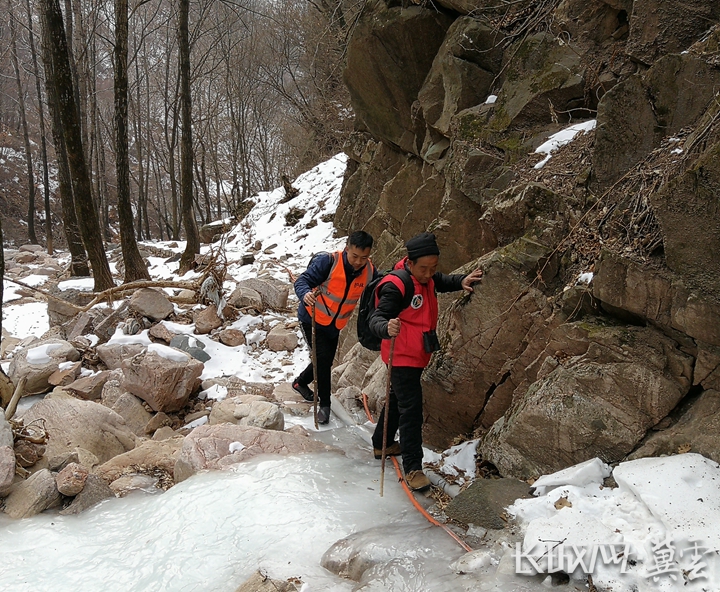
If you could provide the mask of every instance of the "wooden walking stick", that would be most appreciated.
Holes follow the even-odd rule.
[[[383,497],[384,491],[384,474],[386,458],[387,438],[389,415],[389,403],[391,383],[391,373],[395,343],[395,339],[394,335],[391,339],[388,363],[388,368],[386,384],[386,394],[384,407],[383,438],[382,444],[381,463],[380,496]]]
[[[316,307],[313,302],[312,309],[312,321],[311,344],[311,352],[313,371],[313,387],[314,395],[313,399],[314,415],[314,425],[316,430],[319,430],[318,419],[318,399],[317,376],[317,362],[316,339]]]

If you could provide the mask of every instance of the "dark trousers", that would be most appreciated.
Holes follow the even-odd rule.
[[[329,407],[331,404],[330,400],[331,392],[331,371],[337,348],[338,347],[339,335],[331,335],[321,330],[316,330],[317,380],[317,390],[320,407]],[[312,361],[298,377],[298,381],[302,384],[309,385],[314,379],[313,366]],[[308,344],[312,351],[312,324],[301,323]]]
[[[406,367],[392,367],[391,372],[391,384],[389,402],[389,410],[387,440],[388,446],[394,441],[396,433],[399,429],[402,453],[403,467],[406,474],[413,471],[422,469],[422,427],[423,419],[421,377],[424,368]],[[382,449],[383,432],[385,413],[385,405],[382,410],[372,437],[373,446],[378,449]]]

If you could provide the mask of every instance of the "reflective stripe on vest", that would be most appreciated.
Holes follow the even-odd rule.
[[[348,288],[343,261],[343,252],[339,251],[333,255],[334,261],[327,280],[320,286],[321,292],[315,304],[316,320],[320,325],[329,326],[334,322],[337,329],[342,329],[347,323],[365,287],[372,280],[372,265],[368,260],[363,273],[353,280]]]

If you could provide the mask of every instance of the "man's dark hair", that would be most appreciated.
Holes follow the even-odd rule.
[[[372,248],[374,240],[372,236],[368,233],[364,231],[356,231],[350,234],[347,242],[348,246],[354,246],[359,248],[363,250],[370,248]]]

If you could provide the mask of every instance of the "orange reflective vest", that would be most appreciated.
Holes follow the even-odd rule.
[[[339,251],[333,254],[333,264],[327,280],[319,286],[320,290],[315,307],[316,320],[320,325],[329,326],[334,322],[337,329],[342,329],[347,323],[365,287],[372,280],[373,268],[370,260],[365,266],[363,272],[348,285],[343,262],[343,252]]]

